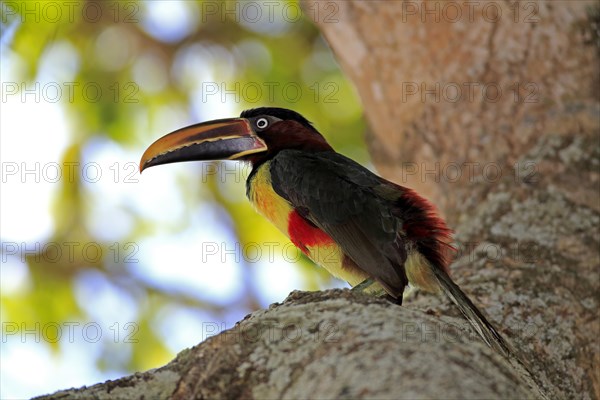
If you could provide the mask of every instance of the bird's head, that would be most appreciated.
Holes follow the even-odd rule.
[[[157,165],[186,161],[217,160],[230,160],[234,159],[248,161],[255,165],[269,159],[283,149],[295,149],[316,152],[333,150],[321,134],[300,114],[291,110],[280,108],[256,108],[241,112],[240,118],[221,119],[205,122],[189,126],[170,133],[157,140],[146,149],[140,161],[140,172],[149,167]]]

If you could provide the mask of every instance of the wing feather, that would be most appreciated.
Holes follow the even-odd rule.
[[[274,190],[281,196],[286,199],[297,209],[302,210],[301,215],[328,234],[354,262],[361,269],[384,286],[393,297],[401,296],[407,281],[403,265],[407,256],[404,241],[399,234],[402,222],[393,213],[393,199],[380,196],[381,186],[386,184],[382,179],[352,160],[334,152],[311,153],[294,150],[283,150],[271,161],[270,170]]]

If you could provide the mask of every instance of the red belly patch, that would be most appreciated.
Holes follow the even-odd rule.
[[[307,247],[311,245],[311,247],[333,243],[332,238],[309,221],[303,218],[298,212],[294,211],[289,214],[288,221],[288,233],[292,243],[308,255],[308,251]]]

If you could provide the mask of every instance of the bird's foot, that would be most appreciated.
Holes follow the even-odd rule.
[[[408,285],[405,289],[403,296],[403,297],[408,299],[412,299],[417,296],[415,295],[418,293],[418,289],[415,287],[411,285]]]
[[[375,280],[371,278],[368,278],[363,281],[357,285],[351,288],[351,291],[361,292],[365,292],[369,287],[375,283]]]
[[[374,279],[368,278],[363,281],[357,285],[351,288],[351,292],[352,291],[371,294],[378,297],[382,297],[395,304],[401,305],[403,299],[402,295],[396,298],[386,293],[383,288],[376,286],[378,285],[372,286],[377,283]]]
[[[401,296],[397,298],[395,298],[392,296],[388,294],[386,294],[385,297],[388,301],[397,305],[402,305],[403,297]]]

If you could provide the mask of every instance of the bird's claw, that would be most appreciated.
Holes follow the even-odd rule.
[[[363,292],[373,284],[375,283],[375,280],[371,278],[367,278],[357,285],[351,288],[351,291],[359,292]]]

